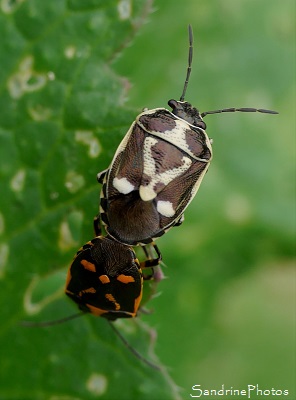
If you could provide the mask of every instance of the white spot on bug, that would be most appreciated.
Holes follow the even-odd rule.
[[[1,243],[0,246],[0,279],[4,279],[3,278],[5,274],[5,268],[6,268],[9,255],[9,247],[7,243]]]
[[[144,159],[144,173],[150,176],[150,175],[155,173],[155,161],[152,155],[152,147],[158,143],[158,140],[150,136],[148,136],[144,141],[143,147]]]
[[[175,168],[169,169],[161,173],[156,173],[156,166],[155,161],[152,154],[152,147],[159,141],[152,137],[147,137],[144,142],[144,168],[143,170],[144,174],[150,177],[150,181],[148,185],[145,186],[141,185],[139,189],[140,196],[143,201],[149,201],[154,199],[158,195],[154,188],[157,183],[161,183],[166,186],[175,179],[189,169],[192,162],[188,157],[183,156],[182,159],[183,165]]]
[[[126,20],[130,18],[131,17],[132,9],[131,1],[129,0],[120,0],[118,3],[117,7],[119,15],[120,20]]]
[[[167,201],[158,201],[157,204],[157,211],[162,215],[166,217],[170,217],[174,216],[175,212],[175,211],[171,202]]]
[[[83,218],[83,213],[80,211],[74,211],[70,213],[64,221],[62,221],[59,227],[59,233],[58,244],[59,248],[63,251],[67,251],[76,246],[78,246],[79,242],[77,237],[76,239],[77,230],[79,230],[81,226]]]
[[[5,222],[4,217],[2,213],[0,213],[0,235],[2,235],[4,233],[5,229]]]
[[[36,275],[35,275],[28,286],[26,290],[24,295],[23,304],[25,312],[29,315],[34,315],[40,313],[42,309],[52,302],[56,300],[61,297],[64,293],[64,286],[60,287],[54,292],[44,296],[38,301],[34,303],[33,298],[38,291],[38,286],[42,287],[42,283],[46,280],[46,278],[42,278]],[[56,277],[56,272],[52,277]],[[44,295],[44,290],[42,292]],[[60,272],[57,274],[60,275]]]
[[[85,184],[85,180],[83,176],[79,174],[74,171],[69,171],[66,175],[65,186],[71,194],[78,192]]]
[[[75,140],[87,146],[88,146],[88,154],[90,158],[94,158],[98,157],[101,152],[101,146],[98,139],[95,137],[93,132],[91,131],[76,131],[75,134]]]
[[[116,178],[116,176],[113,180],[113,185],[119,192],[123,194],[127,194],[131,192],[135,189],[134,185],[131,184],[125,177],[123,178]]]
[[[3,12],[3,13],[7,14],[11,14],[12,13],[18,8],[20,4],[24,2],[26,0],[2,0],[1,3],[1,8]]]
[[[48,80],[48,75],[35,72],[33,68],[34,61],[33,56],[29,55],[20,62],[18,71],[9,78],[8,83],[8,90],[11,97],[15,99],[19,99],[21,97],[27,92],[33,92],[39,90],[44,87]]]
[[[157,194],[153,188],[154,184],[154,182],[150,182],[152,183],[148,185],[150,186],[140,186],[139,188],[139,192],[140,196],[143,201],[149,201],[154,199],[157,195]]]
[[[10,186],[13,191],[16,192],[20,192],[23,190],[25,182],[26,174],[25,170],[24,169],[20,169],[12,178],[10,182]]]
[[[86,383],[86,387],[89,392],[96,396],[100,396],[104,394],[106,392],[108,385],[108,380],[106,376],[102,374],[96,373],[92,373],[88,379]]]
[[[70,45],[66,47],[64,51],[64,54],[67,59],[72,59],[76,56],[77,50],[77,49],[74,45]]]

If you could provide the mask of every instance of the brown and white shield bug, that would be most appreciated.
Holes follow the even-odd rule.
[[[158,108],[144,111],[138,115],[120,144],[108,169],[98,174],[98,181],[103,184],[101,193],[100,210],[101,218],[109,235],[121,243],[131,245],[146,244],[159,237],[172,227],[181,224],[183,220],[183,213],[197,192],[212,158],[212,150],[211,143],[205,131],[206,125],[202,118],[208,114],[239,111],[278,114],[275,111],[251,108],[229,108],[201,113],[184,99],[191,71],[193,51],[193,35],[191,26],[189,26],[189,55],[187,73],[183,90],[180,100],[169,100],[168,105],[173,109]]]

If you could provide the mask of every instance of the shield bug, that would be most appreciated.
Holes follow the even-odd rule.
[[[111,322],[119,318],[131,318],[136,317],[141,303],[143,291],[143,281],[152,279],[154,275],[154,267],[159,265],[161,257],[158,247],[154,244],[153,245],[158,257],[154,259],[150,259],[148,250],[144,248],[145,255],[148,257],[145,261],[139,262],[132,247],[124,245],[108,237],[101,236],[97,236],[82,247],[77,253],[68,271],[65,292],[72,300],[78,304],[80,310],[84,313],[88,313],[106,318],[117,335],[128,349],[139,359],[154,369],[160,369],[160,367],[143,357],[136,349],[131,346]],[[152,269],[152,273],[148,275],[143,275],[142,269]]]
[[[238,111],[277,114],[275,111],[251,108],[231,108],[202,112],[184,100],[191,71],[193,52],[193,35],[191,26],[189,26],[189,52],[187,72],[182,94],[179,100],[169,100],[170,111],[164,108],[158,108],[144,111],[138,115],[120,144],[108,169],[98,174],[97,180],[102,184],[100,204],[100,210],[101,218],[109,235],[121,243],[134,246],[140,244],[144,245],[159,237],[172,227],[181,224],[183,220],[183,213],[196,194],[209,167],[212,157],[212,146],[205,130],[206,125],[202,118],[209,114]]]
[[[140,263],[132,247],[121,244],[108,237],[98,236],[87,243],[78,251],[68,272],[65,292],[72,300],[76,302],[81,310],[85,312],[89,312],[96,316],[101,316],[113,321],[118,318],[130,318],[136,316],[141,302],[143,290],[143,280],[152,278],[153,274],[147,275],[143,275],[142,269],[152,268],[158,265],[160,261],[160,254],[157,246],[158,258],[154,259],[148,259]]]
[[[143,280],[154,279],[154,268],[160,264],[161,256],[159,249],[155,244],[151,244],[158,257],[152,258],[152,248],[143,248],[146,258],[143,262],[139,261],[133,248],[122,244],[109,237],[101,236],[100,221],[95,219],[94,225],[97,236],[79,249],[67,273],[65,292],[78,306],[81,312],[57,320],[45,322],[22,322],[23,326],[37,326],[42,327],[54,325],[66,322],[87,313],[106,318],[115,332],[126,346],[135,356],[154,369],[161,369],[159,367],[145,358],[128,343],[112,322],[119,318],[131,318],[136,317],[141,303],[143,291]],[[143,269],[150,269],[151,273],[143,275]]]

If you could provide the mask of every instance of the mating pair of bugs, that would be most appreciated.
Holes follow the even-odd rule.
[[[143,269],[152,268],[158,265],[161,259],[161,253],[153,241],[173,227],[182,224],[184,211],[194,197],[209,167],[212,157],[212,146],[205,130],[206,125],[202,118],[209,114],[238,111],[277,114],[275,111],[251,108],[229,108],[201,113],[184,99],[191,71],[193,51],[193,34],[189,25],[189,57],[185,82],[180,100],[170,100],[168,104],[172,110],[161,108],[146,110],[138,115],[120,144],[108,169],[98,174],[98,180],[102,185],[100,204],[100,214],[94,221],[96,237],[81,247],[68,271],[65,293],[77,303],[81,311],[104,317],[111,321],[121,318],[135,317],[140,306],[143,289]],[[145,261],[140,263],[133,248],[138,245],[142,246],[147,257]],[[153,259],[148,256],[147,246],[153,246],[158,256]],[[102,236],[100,224],[104,225],[107,235]],[[153,278],[153,273],[145,277]]]

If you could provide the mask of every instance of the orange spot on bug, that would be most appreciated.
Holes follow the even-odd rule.
[[[138,298],[135,299],[134,308],[134,310],[135,316],[137,312],[140,305],[140,303],[142,299],[142,290],[140,294],[138,297]]]
[[[101,316],[103,314],[108,313],[108,310],[104,310],[97,307],[95,307],[89,304],[85,304],[89,310],[90,313],[95,316]]]
[[[120,304],[116,302],[116,301],[113,295],[111,294],[107,294],[105,295],[106,299],[107,299],[115,305],[115,307],[116,311],[120,310]]]
[[[94,264],[86,260],[81,260],[81,262],[80,262],[83,267],[88,270],[92,272],[96,272],[96,269]]]
[[[141,291],[139,296],[135,299],[134,306],[134,311],[136,317],[136,314],[140,305],[141,299],[142,301],[143,289],[143,277],[141,277]]]
[[[81,296],[86,293],[96,293],[96,292],[95,288],[91,287],[87,289],[85,289],[79,292],[79,296]]]
[[[120,274],[117,278],[117,280],[125,284],[135,282],[135,280],[132,276],[128,276],[123,274]]]
[[[106,275],[103,275],[99,276],[99,281],[100,279],[101,283],[105,284],[110,283],[110,280],[108,276]]]

